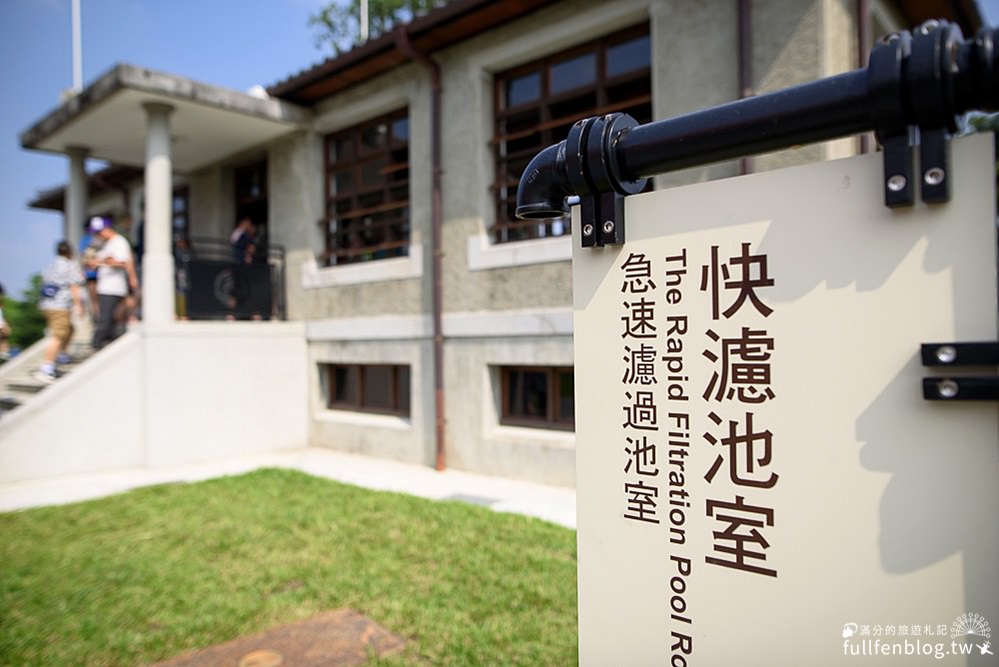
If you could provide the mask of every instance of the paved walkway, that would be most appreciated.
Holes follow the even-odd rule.
[[[264,467],[288,468],[366,488],[399,492],[437,500],[461,500],[489,507],[495,511],[518,513],[542,519],[575,529],[575,491],[571,489],[451,470],[440,472],[428,467],[317,448],[307,448],[240,459],[153,469],[142,468],[64,477],[41,481],[0,483],[0,511],[6,511],[73,502],[105,496],[144,486],[174,482],[194,482],[221,476],[240,474]]]

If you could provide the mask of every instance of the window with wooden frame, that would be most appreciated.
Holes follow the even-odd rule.
[[[495,220],[491,232],[493,242],[499,243],[569,234],[569,217],[550,220],[518,220],[515,215],[517,184],[527,164],[541,150],[566,138],[573,123],[583,118],[617,112],[627,113],[640,123],[651,122],[651,49],[648,25],[642,24],[495,75],[495,124],[493,141],[495,178],[492,188],[495,201]]]
[[[574,373],[571,367],[504,366],[500,368],[501,382],[501,423],[509,425],[570,430],[574,429]]]
[[[356,364],[326,364],[328,394],[327,408],[405,416],[410,414],[410,367],[406,365]]]
[[[384,115],[348,129],[327,136],[325,142],[325,190],[326,216],[321,222],[325,245],[320,264],[326,266],[339,265],[408,255],[410,241],[409,140],[409,119],[407,109]]]

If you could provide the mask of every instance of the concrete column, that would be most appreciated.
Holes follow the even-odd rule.
[[[146,160],[144,180],[145,198],[144,223],[144,240],[145,252],[142,262],[143,269],[142,280],[142,309],[144,321],[150,324],[159,324],[174,321],[174,265],[172,251],[172,168],[169,115],[174,110],[171,105],[159,103],[146,103],[142,104],[147,114]]]
[[[90,152],[88,148],[79,146],[70,146],[66,151],[69,157],[69,178],[64,205],[64,231],[63,236],[68,242],[75,253],[79,252],[79,245],[83,236],[83,232],[89,201],[89,191],[85,166],[86,157]]]

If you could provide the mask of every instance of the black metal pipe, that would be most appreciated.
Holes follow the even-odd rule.
[[[868,90],[866,71],[855,71],[784,90],[740,100],[663,121],[638,126],[622,134],[617,143],[617,154],[623,177],[630,180],[688,167],[736,158],[748,154],[754,154],[841,137],[870,129],[870,116],[866,102]]]
[[[654,174],[872,131],[895,153],[907,143],[908,130],[918,127],[935,146],[936,136],[953,130],[957,115],[973,109],[992,110],[999,108],[999,49],[995,48],[999,30],[983,28],[973,40],[964,41],[957,26],[935,21],[922,25],[912,37],[906,32],[884,38],[872,51],[870,65],[852,72],[653,123],[637,125],[622,113],[577,122],[568,139],[539,153],[524,171],[518,191],[517,217],[546,218],[565,214],[564,196],[614,192],[625,195],[639,191],[643,180]]]

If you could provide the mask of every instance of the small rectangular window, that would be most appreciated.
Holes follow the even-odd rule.
[[[500,368],[501,382],[501,424],[570,430],[574,428],[574,396],[573,369],[568,367],[526,367],[509,366]]]
[[[327,373],[328,393],[327,408],[408,416],[410,409],[410,367],[402,365],[356,364],[326,364],[325,368]]]

